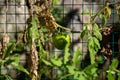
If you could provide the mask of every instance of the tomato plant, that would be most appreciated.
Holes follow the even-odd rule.
[[[104,60],[103,56],[97,54],[100,49],[101,49],[100,42],[102,40],[102,36],[101,31],[103,27],[107,25],[107,19],[111,16],[112,10],[109,6],[113,3],[106,2],[105,4],[97,13],[93,14],[92,15],[90,11],[85,11],[81,14],[83,15],[85,14],[90,15],[90,21],[89,23],[85,23],[83,27],[84,27],[82,31],[78,31],[80,34],[80,40],[86,37],[87,35],[88,44],[87,42],[88,51],[89,55],[86,55],[90,58],[89,62],[91,62],[83,67],[82,63],[85,63],[80,59],[82,58],[84,53],[78,48],[73,54],[70,49],[71,41],[71,39],[70,35],[66,32],[74,32],[74,31],[68,28],[59,25],[54,18],[51,11],[49,0],[41,0],[34,3],[30,2],[31,7],[30,12],[30,16],[28,19],[28,23],[27,21],[28,27],[26,31],[25,30],[25,35],[24,40],[25,38],[25,43],[21,44],[15,43],[17,44],[10,44],[6,49],[6,46],[2,46],[2,56],[0,52],[0,71],[2,67],[5,67],[10,65],[14,65],[15,68],[28,74],[31,80],[40,80],[42,75],[47,75],[45,76],[50,78],[47,80],[53,80],[56,78],[61,80],[65,79],[69,79],[86,80],[98,80],[101,69],[98,68],[98,63],[102,64],[103,58]],[[11,52],[14,51],[19,52],[17,51],[22,51],[24,46],[28,47],[29,53],[29,57],[27,61],[29,61],[28,66],[28,68],[29,72],[21,66],[19,64],[19,58],[16,54],[11,57]],[[113,75],[117,74],[118,78],[118,80],[120,79],[120,72],[116,67],[118,66],[118,62],[119,63],[117,59],[114,59],[106,72],[108,73],[107,76],[108,80],[115,80]],[[98,25],[95,21],[96,16],[97,17],[98,17],[103,21],[101,25]],[[57,52],[53,54],[53,50],[56,48],[63,51],[61,52],[65,54],[57,54]],[[116,10],[118,15],[120,15],[120,6],[117,4]],[[12,79],[7,75],[0,74],[1,80],[5,77]],[[57,69],[56,74],[51,74],[51,73],[55,73],[50,70],[51,69]],[[52,0],[53,2],[52,4],[54,5],[60,0]],[[58,28],[62,29],[64,31],[59,32]],[[57,75],[57,77],[49,77],[52,75]],[[89,26],[93,27],[91,28],[93,29],[89,29]]]

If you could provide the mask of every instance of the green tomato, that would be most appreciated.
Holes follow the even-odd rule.
[[[53,40],[53,44],[57,49],[61,50],[65,48],[67,45],[69,48],[71,40],[71,39],[69,34],[63,32],[59,32],[61,33],[54,34],[52,40]]]

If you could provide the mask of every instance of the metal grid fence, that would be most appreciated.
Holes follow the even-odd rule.
[[[72,47],[71,52],[73,52],[74,53],[77,48],[80,48],[82,52],[83,53],[87,53],[87,40],[83,40],[79,41],[80,34],[78,33],[77,32],[83,29],[83,24],[87,22],[89,18],[88,16],[84,16],[82,15],[82,11],[87,10],[91,10],[93,14],[98,11],[100,7],[104,5],[105,0],[61,0],[60,3],[55,6],[56,7],[61,10],[59,11],[61,12],[53,12],[53,16],[57,13],[61,17],[62,21],[63,22],[58,22],[61,24],[59,25],[65,26],[72,29],[72,30],[76,31],[76,33],[70,33],[72,40]],[[13,2],[9,3],[8,8],[8,10],[5,17],[5,7],[4,0],[1,0],[0,3],[0,32],[1,34],[4,33],[4,26],[5,28],[7,33],[10,35],[11,39],[14,39],[15,41],[16,37],[15,36],[21,32],[22,32],[26,29],[27,23],[26,25],[26,21],[29,15],[27,6],[25,0],[20,0],[22,1],[18,2],[15,0],[16,2]],[[118,46],[118,42],[114,42],[117,41],[115,38],[117,34],[119,37],[119,33],[117,32],[116,32],[112,34],[112,40],[111,45],[112,43],[113,58],[115,54],[120,53],[115,51],[119,51],[114,48],[114,47],[117,43]],[[108,24],[114,24],[112,23],[117,22],[114,10],[111,12],[113,12],[111,17],[109,21],[108,19]],[[25,61],[25,56],[23,59],[22,56],[20,62],[24,61],[23,62]],[[115,2],[117,0],[112,0],[112,2]],[[48,80],[44,78],[40,80]],[[100,24],[102,23],[98,21],[97,23]],[[26,79],[25,79],[23,80],[28,80]],[[17,73],[13,73],[15,74]],[[16,75],[12,75],[14,76]],[[68,80],[70,80],[69,78]],[[57,16],[58,18],[58,15]],[[4,25],[5,23],[5,26]],[[83,64],[84,66],[84,63]],[[12,72],[12,69],[11,70]]]

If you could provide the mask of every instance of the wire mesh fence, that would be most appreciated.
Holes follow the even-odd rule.
[[[85,67],[84,66],[89,64],[90,62],[88,58],[88,62],[83,61],[86,57],[86,55],[88,52],[87,46],[88,42],[87,38],[80,40],[80,35],[79,31],[82,31],[84,27],[83,27],[85,23],[89,23],[90,21],[90,16],[88,15],[83,15],[82,12],[88,10],[92,13],[90,14],[94,14],[99,11],[102,6],[104,5],[106,0],[59,0],[59,2],[53,7],[52,5],[53,11],[52,9],[52,13],[56,20],[58,24],[67,28],[69,28],[74,32],[69,32],[69,33],[71,37],[71,43],[70,50],[71,54],[74,54],[78,48],[81,51],[82,55],[83,56],[79,59],[82,61],[81,66]],[[5,31],[10,36],[10,40],[15,41],[19,40],[19,39],[23,38],[23,34],[25,30],[26,30],[28,26],[27,24],[27,20],[30,15],[29,10],[28,0],[9,0],[7,4],[6,1],[8,0],[0,0],[0,38],[2,38],[2,35]],[[112,49],[112,54],[109,50],[108,54],[109,52],[108,56],[103,50],[104,56],[103,57],[109,56],[113,58],[117,55],[118,55],[120,46],[119,45],[119,32],[115,30],[116,31],[109,33],[111,34],[107,36],[108,37],[104,36],[103,39],[106,39],[101,41],[102,46],[106,41],[108,44],[109,45],[105,47]],[[29,77],[24,73],[22,73],[10,67],[11,68],[6,68],[2,70],[3,74],[6,74],[7,72],[16,80],[30,80],[26,77]],[[58,68],[52,68],[48,69],[47,69],[49,74],[48,76],[47,76],[43,74],[41,80],[49,80],[54,78],[54,80],[59,80],[58,77],[59,77],[56,73],[60,72],[59,71]],[[27,63],[26,62],[28,59],[27,55],[29,55],[29,53],[26,49],[26,51],[23,51],[23,53],[19,53],[20,60],[20,64],[21,64],[26,67]],[[113,24],[119,21],[118,17],[115,12],[113,8],[112,11],[113,10],[109,19],[107,22],[107,24]],[[50,50],[48,56],[49,56],[52,54],[60,53],[60,56],[63,52],[63,51],[56,49],[52,49],[54,50]],[[99,25],[100,25],[104,22],[97,19],[95,19],[95,22]],[[69,79],[62,79],[65,80],[77,80],[75,79],[67,78]],[[110,0],[110,2],[117,2],[117,0]],[[46,69],[46,67],[41,67],[45,69],[42,70]],[[104,73],[102,75],[104,78]],[[107,80],[103,78],[102,80]],[[37,0],[33,0],[33,2],[35,1]],[[88,27],[91,28],[91,26]],[[6,10],[7,7],[7,12]],[[95,79],[90,79],[93,80]],[[110,48],[109,46],[110,44]],[[40,66],[39,68],[41,68]]]

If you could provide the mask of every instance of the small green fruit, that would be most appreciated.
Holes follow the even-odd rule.
[[[59,32],[61,33],[54,34],[52,40],[53,40],[53,44],[56,48],[61,50],[65,48],[67,45],[69,48],[71,40],[71,39],[69,34],[63,32]]]

